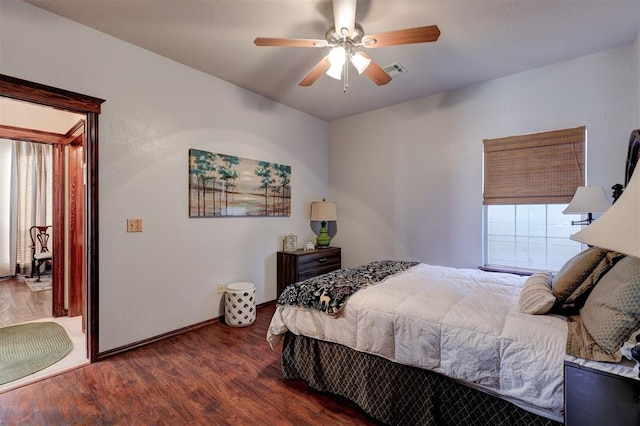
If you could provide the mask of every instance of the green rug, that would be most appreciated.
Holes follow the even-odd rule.
[[[29,375],[48,367],[66,356],[72,350],[73,345],[64,328],[54,322],[36,322],[0,328],[0,384],[4,384]]]

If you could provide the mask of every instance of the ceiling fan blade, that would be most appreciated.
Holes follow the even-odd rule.
[[[272,38],[258,37],[254,40],[254,44],[257,46],[291,47],[326,47],[328,44],[326,40],[318,39],[301,39],[279,38]]]
[[[362,42],[365,47],[370,48],[374,48],[398,45],[437,41],[440,35],[440,29],[435,25],[422,27],[400,30],[373,34],[369,34],[363,37]]]
[[[352,36],[355,25],[356,14],[357,0],[333,0],[333,9],[335,30],[340,35],[342,28],[348,28],[348,36]]]
[[[376,84],[379,86],[385,85],[391,81],[392,79],[379,65],[372,60],[368,66],[364,71],[364,74]],[[368,59],[371,59],[370,56],[363,52],[360,52],[360,54]]]
[[[327,55],[315,65],[299,83],[299,86],[306,87],[310,86],[317,81],[319,77],[329,69],[330,65],[328,59],[328,55]]]

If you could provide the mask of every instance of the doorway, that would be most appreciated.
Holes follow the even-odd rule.
[[[80,302],[84,308],[85,317],[84,326],[86,334],[87,357],[90,363],[97,361],[99,352],[98,327],[98,118],[101,106],[104,100],[35,83],[0,74],[0,96],[65,111],[81,114],[85,117],[84,148],[75,152],[76,158],[84,164],[81,175],[77,172],[74,179],[82,179],[82,205],[75,208],[82,208],[84,213],[84,231],[74,237],[79,240],[75,247],[81,246],[83,258],[80,267],[76,269],[85,283],[85,291]],[[58,278],[54,286],[59,285],[60,294],[64,294],[62,286],[64,281]],[[4,126],[4,132],[20,132],[19,128],[6,128],[12,126]],[[65,161],[60,156],[56,161]],[[54,263],[54,270],[58,264]],[[59,267],[63,269],[62,262]]]
[[[29,278],[23,278],[32,289],[52,288],[52,302],[49,316],[55,317],[84,315],[82,295],[84,291],[83,260],[83,220],[84,216],[83,189],[83,152],[85,129],[85,115],[1,97],[0,138],[3,138],[2,161],[9,164],[3,175],[2,191],[6,202],[1,221],[5,243],[0,261],[1,273],[13,275],[16,265],[19,273],[29,273]],[[48,285],[43,288],[39,270],[52,264],[51,274],[44,278]],[[5,249],[7,241],[12,241],[15,247]],[[36,263],[34,259],[43,256],[47,259]],[[11,320],[9,315],[3,322]]]

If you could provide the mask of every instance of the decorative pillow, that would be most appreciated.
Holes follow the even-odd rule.
[[[571,259],[567,261],[554,277],[552,285],[552,290],[559,302],[564,303],[568,298],[584,281],[597,266],[605,256],[607,254],[607,250],[595,247],[592,247],[578,254]]]
[[[580,311],[581,318],[586,329],[596,343],[608,353],[612,354],[619,349],[622,345],[640,326],[640,258],[628,256],[618,261],[614,267],[608,272],[604,276],[588,297],[584,306]]]
[[[573,314],[577,314],[584,304],[592,290],[603,276],[621,259],[626,256],[622,254],[614,251],[607,251],[600,261],[593,269],[563,302],[557,303],[553,312],[568,315]]]
[[[551,289],[552,274],[548,272],[543,273],[535,273],[528,278],[525,283],[520,294],[519,302],[520,310],[525,313],[532,314],[545,314],[550,311],[556,301],[556,298]]]
[[[596,361],[615,362],[619,362],[622,358],[622,352],[619,350],[611,354],[608,353],[596,343],[587,331],[580,316],[568,316],[567,321],[568,331],[566,349],[567,354],[577,357]]]

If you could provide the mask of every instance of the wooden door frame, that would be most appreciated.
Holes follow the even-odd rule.
[[[82,296],[86,294],[84,261],[85,257],[84,250],[84,192],[83,177],[84,127],[84,122],[82,128],[82,133],[68,145],[68,169],[67,174],[69,183],[67,196],[68,204],[68,237],[69,251],[65,267],[68,272],[69,281],[68,292],[68,316],[74,316],[82,315],[84,320],[84,311],[86,307]]]
[[[53,273],[52,280],[53,293],[52,302],[52,317],[60,317],[66,315],[65,308],[65,297],[64,278],[66,265],[65,256],[59,255],[65,253],[65,197],[65,159],[64,146],[60,144],[54,144],[52,148],[53,190],[52,189],[53,203],[53,252],[52,269]]]
[[[86,316],[87,355],[90,362],[97,362],[99,353],[99,273],[98,192],[98,119],[101,109],[101,105],[105,100],[60,89],[0,74],[0,96],[42,105],[86,115],[86,127],[84,155],[86,167],[85,203],[86,209],[85,251],[86,255],[86,283],[87,293],[85,297],[87,305]]]

